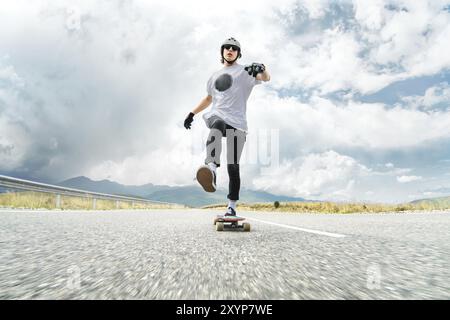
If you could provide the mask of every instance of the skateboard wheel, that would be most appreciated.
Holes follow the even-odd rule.
[[[214,224],[215,226],[218,221],[217,217],[215,220],[214,218]]]
[[[222,222],[217,222],[216,225],[216,231],[223,231],[224,229],[224,223]]]
[[[250,230],[250,224],[248,223],[243,223],[243,229],[245,232],[249,232]]]

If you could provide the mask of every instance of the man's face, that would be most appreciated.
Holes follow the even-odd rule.
[[[223,50],[223,55],[226,61],[227,60],[229,62],[236,60],[238,53],[238,49],[236,46],[230,45],[226,45]]]

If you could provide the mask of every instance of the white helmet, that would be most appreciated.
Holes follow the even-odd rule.
[[[241,47],[240,43],[236,40],[237,39],[231,37],[231,38],[226,39],[222,44],[222,48],[223,47],[227,45],[233,45],[238,47],[240,51]]]

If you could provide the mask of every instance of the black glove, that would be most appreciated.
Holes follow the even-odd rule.
[[[194,113],[190,112],[189,114],[184,121],[184,126],[186,129],[190,129],[191,127],[191,123],[193,122],[194,118]]]
[[[247,66],[244,68],[248,73],[250,75],[254,77],[259,73],[263,73],[265,70],[265,66],[264,64],[256,63],[252,63],[251,65]]]

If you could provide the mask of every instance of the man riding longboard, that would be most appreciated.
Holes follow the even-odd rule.
[[[185,129],[190,129],[195,115],[204,110],[212,103],[212,109],[202,116],[210,132],[206,144],[206,155],[205,164],[198,169],[196,176],[197,180],[206,192],[216,192],[216,170],[220,165],[220,158],[222,146],[222,138],[226,136],[227,154],[227,168],[229,179],[228,207],[223,217],[236,217],[236,203],[239,199],[240,179],[239,162],[246,139],[247,129],[247,122],[246,115],[247,101],[254,86],[264,81],[270,81],[270,76],[263,64],[253,63],[245,67],[237,63],[237,59],[242,58],[241,45],[235,38],[228,38],[222,44],[220,48],[222,68],[214,73],[207,82],[207,95],[193,111],[189,113],[184,122]]]

